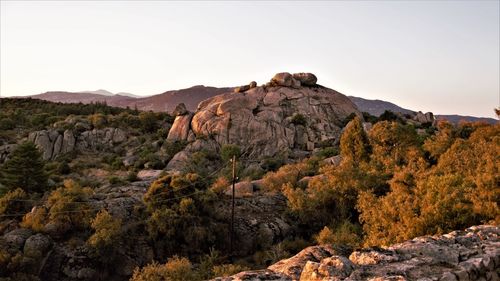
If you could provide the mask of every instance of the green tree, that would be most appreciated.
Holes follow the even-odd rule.
[[[45,163],[42,158],[42,154],[32,142],[24,142],[15,149],[11,154],[9,158],[0,169],[0,183],[9,189],[21,188],[28,193],[33,192],[42,192],[46,190],[47,186],[48,177],[44,169]]]

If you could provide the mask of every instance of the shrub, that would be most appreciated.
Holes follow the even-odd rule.
[[[226,144],[228,145],[223,145],[221,149],[221,157],[224,162],[225,163],[226,163],[232,159],[234,155],[234,157],[239,158],[241,154],[241,150],[239,146],[232,144]]]
[[[225,189],[232,183],[225,177],[223,176],[219,176],[211,186],[210,189],[217,194],[221,194],[224,193]]]
[[[24,213],[30,208],[32,204],[25,200],[29,199],[26,193],[22,189],[18,188],[11,191],[6,194],[0,198],[0,215],[8,215]]]
[[[11,130],[15,128],[16,126],[15,122],[10,118],[6,117],[1,119],[0,120],[0,130]]]
[[[95,217],[91,222],[91,226],[94,230],[94,234],[89,238],[87,242],[90,246],[99,251],[101,251],[115,244],[118,240],[120,236],[121,232],[121,220],[113,218],[106,210],[101,210]]]
[[[120,185],[125,183],[125,181],[121,178],[117,176],[110,176],[108,179],[109,183],[112,185]]]
[[[180,258],[176,256],[169,259],[166,264],[162,265],[156,262],[154,262],[146,266],[141,269],[137,268],[134,270],[133,275],[130,281],[166,281],[164,280],[173,281],[192,281],[195,277],[190,261],[186,258]]]
[[[217,265],[213,267],[213,273],[214,277],[227,277],[238,273],[244,271],[249,270],[249,268],[245,266],[237,264],[224,264],[220,265]]]
[[[360,246],[362,241],[360,234],[361,234],[361,228],[358,226],[353,224],[348,221],[345,221],[341,224],[333,231],[329,228],[325,226],[318,234],[315,239],[318,244],[330,244],[342,246],[349,246],[352,248],[356,248]]]
[[[295,113],[297,114],[294,114],[291,120],[291,123],[295,125],[300,125],[304,126],[307,125],[307,120],[305,116],[299,113]]]
[[[56,189],[50,194],[44,207],[37,207],[34,211],[29,213],[24,216],[22,224],[24,227],[31,228],[36,231],[40,231],[43,229],[43,225],[49,222],[59,225],[62,232],[69,230],[72,228],[81,229],[88,226],[92,217],[93,210],[88,202],[88,197],[92,194],[92,190],[89,188],[83,188],[75,182],[71,180],[66,180],[63,186]]]
[[[105,127],[108,124],[108,120],[107,116],[101,113],[95,113],[97,114],[90,115],[88,118],[94,128],[101,129]]]

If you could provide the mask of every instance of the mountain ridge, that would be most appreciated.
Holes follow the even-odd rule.
[[[157,112],[163,111],[172,112],[178,104],[184,103],[189,111],[195,111],[200,102],[207,99],[220,94],[231,92],[234,87],[216,87],[200,85],[196,85],[191,87],[177,90],[169,90],[159,94],[143,97],[132,94],[122,92],[115,94],[105,90],[75,92],[57,91],[49,91],[41,94],[28,96],[27,97],[35,98],[54,102],[71,103],[77,103],[106,102],[109,106],[128,107],[132,108],[136,107],[141,110],[151,110]],[[403,114],[411,114],[417,112],[413,110],[404,108],[392,102],[377,99],[373,100],[354,96],[348,96],[349,99],[356,104],[360,111],[368,113],[375,116],[379,116],[386,110],[394,112],[399,112]],[[445,120],[456,124],[462,121],[473,122],[485,122],[493,125],[499,121],[493,118],[453,114],[435,114],[436,120]],[[111,95],[103,94],[104,92],[112,94]]]

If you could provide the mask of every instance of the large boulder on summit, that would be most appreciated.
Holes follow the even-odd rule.
[[[271,83],[274,83],[275,85],[287,87],[293,87],[295,88],[300,87],[300,81],[296,80],[290,73],[284,72],[283,73],[279,73],[274,76],[271,80]]]
[[[317,77],[314,74],[310,73],[295,73],[294,75],[293,73],[293,78],[297,80],[301,83],[302,86],[312,86],[316,85],[317,81]]]
[[[191,115],[177,116],[168,136],[168,140],[178,140],[189,141],[189,139],[204,140],[203,145],[187,146],[183,152],[183,158],[187,158],[186,152],[190,153],[204,149],[217,150],[227,144],[238,145],[243,153],[249,158],[258,159],[284,154],[290,157],[299,156],[310,153],[325,142],[334,142],[339,139],[345,118],[352,113],[362,116],[355,105],[344,95],[333,90],[318,85],[314,87],[300,86],[296,88],[285,86],[301,82],[288,73],[279,73],[273,79],[276,83],[270,86],[254,87],[238,94],[230,93],[219,95],[201,102],[191,120]],[[301,74],[297,76],[308,83],[312,83],[316,77],[311,74]]]

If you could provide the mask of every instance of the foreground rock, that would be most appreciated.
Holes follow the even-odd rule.
[[[292,75],[288,73],[279,73],[266,86],[252,87],[244,87],[236,93],[228,93],[210,98],[200,103],[194,115],[177,116],[168,136],[168,140],[175,141],[185,141],[192,142],[180,153],[183,157],[174,157],[176,161],[182,158],[189,158],[189,154],[202,150],[218,150],[223,146],[229,144],[238,145],[244,154],[249,158],[256,159],[281,154],[285,154],[290,157],[297,155],[303,156],[326,143],[338,141],[346,117],[352,113],[362,116],[357,108],[346,96],[331,89],[316,85],[316,78],[313,74],[303,73]]]
[[[469,228],[464,231],[456,231],[440,236],[424,236],[382,249],[366,249],[353,252],[349,257],[341,256],[329,246],[313,246],[305,249],[293,257],[279,262],[271,266],[266,270],[244,272],[228,277],[214,279],[220,281],[243,280],[364,280],[382,281],[387,280],[418,280],[422,281],[433,280],[454,281],[471,280],[499,280],[500,266],[500,229],[496,226],[483,225]]]

